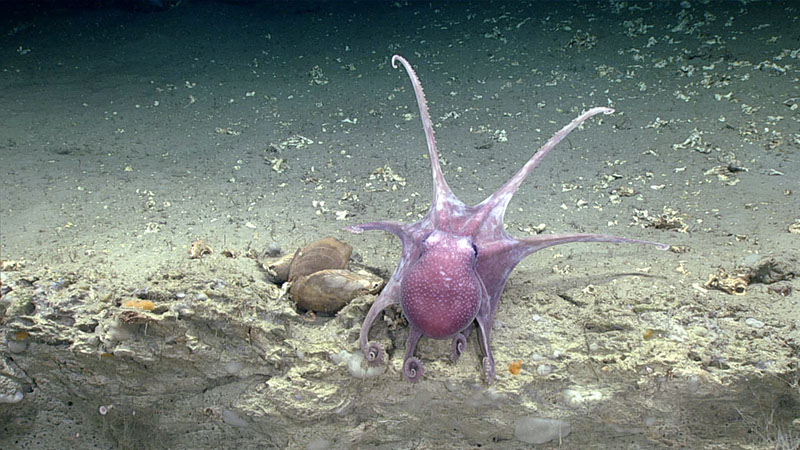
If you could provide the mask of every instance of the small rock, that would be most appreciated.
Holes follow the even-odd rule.
[[[603,395],[599,390],[583,391],[583,392],[573,389],[565,389],[562,394],[564,402],[571,407],[581,407],[587,403],[596,403],[603,399]]]
[[[13,394],[0,394],[0,403],[7,403],[12,404],[21,402],[24,396],[21,391],[17,391]]]
[[[364,357],[362,352],[358,351],[351,353],[345,350],[343,350],[336,354],[330,356],[331,360],[336,364],[346,363],[349,371],[353,377],[364,379],[376,377],[384,372],[386,366],[379,366],[371,367],[365,364],[361,364],[364,362]]]
[[[765,326],[764,322],[754,318],[748,318],[745,320],[745,324],[753,328],[761,328]]]
[[[243,362],[237,361],[229,361],[223,365],[224,370],[230,375],[234,375],[240,372],[244,366]]]
[[[317,439],[308,443],[305,450],[325,450],[333,448],[334,443],[326,439]]]
[[[522,442],[532,444],[542,444],[555,439],[560,439],[566,437],[571,432],[571,427],[569,423],[555,419],[538,418],[529,416],[524,416],[517,419],[514,434],[516,438]]]
[[[280,244],[276,242],[270,242],[265,251],[265,254],[270,257],[276,257],[280,255],[282,251]]]
[[[791,279],[797,276],[800,270],[796,256],[790,255],[780,255],[762,258],[751,267],[749,276],[751,282],[755,283],[772,284],[777,282]]]
[[[24,352],[27,348],[27,342],[24,340],[15,340],[9,339],[7,343],[8,349],[11,353],[20,353]]]
[[[551,373],[552,373],[553,369],[552,366],[546,364],[542,364],[537,367],[537,374],[541,376],[545,376]]]
[[[230,425],[243,428],[249,426],[249,423],[247,421],[240,417],[240,415],[234,411],[226,409],[222,413],[222,418],[224,422]]]

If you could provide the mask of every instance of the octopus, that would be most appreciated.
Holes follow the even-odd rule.
[[[369,365],[378,366],[384,363],[386,352],[380,343],[369,341],[368,335],[373,324],[388,306],[399,304],[410,326],[402,371],[406,381],[415,382],[422,380],[424,369],[421,360],[414,355],[420,337],[451,340],[451,359],[454,363],[465,350],[467,339],[474,324],[482,356],[482,374],[488,385],[495,379],[495,362],[490,344],[491,331],[500,298],[507,280],[515,266],[524,258],[547,247],[576,242],[628,243],[652,245],[666,251],[670,246],[661,243],[602,234],[543,234],[515,239],[504,230],[504,215],[511,198],[523,181],[552,149],[585,120],[599,114],[612,114],[615,110],[605,107],[595,107],[587,110],[557,132],[499,189],[477,205],[469,206],[460,201],[452,192],[442,173],[433,126],[421,84],[409,61],[395,54],[390,61],[395,69],[401,64],[410,78],[416,98],[426,139],[433,178],[433,197],[430,209],[422,219],[413,223],[379,221],[346,227],[348,231],[355,233],[371,230],[380,230],[394,234],[400,241],[402,247],[400,260],[392,276],[377,299],[371,306],[360,329],[359,344]]]

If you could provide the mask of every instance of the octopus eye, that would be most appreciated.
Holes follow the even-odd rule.
[[[475,257],[479,256],[478,255],[478,248],[476,244],[474,243],[471,244],[474,252]]]

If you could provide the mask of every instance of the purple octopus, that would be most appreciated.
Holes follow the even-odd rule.
[[[583,113],[549,139],[514,176],[493,194],[477,205],[469,206],[460,201],[452,192],[442,174],[432,123],[421,84],[410,64],[401,56],[393,55],[392,66],[396,69],[398,61],[406,69],[414,89],[427,141],[432,170],[434,189],[431,208],[422,220],[409,224],[387,221],[372,222],[348,227],[348,231],[359,234],[365,230],[382,230],[395,234],[403,244],[401,260],[388,283],[370,309],[362,325],[359,342],[367,361],[372,365],[382,364],[386,353],[379,343],[368,341],[368,333],[374,322],[388,306],[399,303],[410,326],[404,357],[403,374],[408,381],[418,382],[423,376],[423,364],[414,354],[418,341],[423,336],[438,339],[452,339],[451,359],[455,362],[464,351],[472,323],[476,322],[483,359],[483,374],[488,384],[493,382],[495,374],[495,365],[490,345],[490,334],[501,293],[512,270],[523,258],[546,247],[574,242],[603,242],[649,244],[665,250],[670,246],[659,243],[601,234],[557,234],[515,238],[504,231],[503,220],[505,211],[513,195],[527,175],[535,168],[548,152],[584,121],[599,113],[612,114],[613,108],[595,107]]]

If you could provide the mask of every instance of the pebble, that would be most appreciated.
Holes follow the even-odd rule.
[[[327,450],[333,448],[334,444],[332,441],[325,439],[317,439],[308,443],[305,450]]]
[[[274,257],[276,257],[280,255],[282,251],[281,246],[276,242],[271,242],[267,247],[266,252],[267,256]]]
[[[537,374],[541,376],[545,376],[551,373],[552,373],[553,369],[552,366],[546,364],[542,364],[537,367]]]
[[[229,361],[223,365],[224,370],[230,375],[234,375],[238,373],[243,369],[244,365],[242,362],[238,361]]]
[[[540,418],[529,416],[524,416],[517,419],[514,432],[515,437],[522,442],[530,444],[542,444],[557,439],[565,438],[571,431],[570,423],[555,419]]]
[[[0,394],[0,403],[17,403],[21,402],[24,396],[21,391],[17,390],[14,394]]]
[[[119,323],[118,321],[114,321],[108,327],[106,335],[106,339],[119,342],[127,340],[131,338],[132,334],[130,330],[123,324]]]
[[[8,349],[11,353],[20,353],[24,352],[27,348],[27,343],[23,340],[15,340],[9,339],[7,343]]]
[[[244,419],[239,416],[239,414],[231,410],[226,409],[222,411],[222,418],[224,422],[230,425],[243,428],[249,426],[249,423]]]
[[[385,365],[379,366],[369,366],[366,364],[362,364],[364,361],[363,353],[359,351],[352,353],[343,350],[336,354],[330,356],[331,360],[336,364],[346,363],[349,371],[353,377],[364,379],[375,377],[383,373],[385,369]]]
[[[574,389],[567,389],[562,392],[564,402],[571,407],[580,407],[587,403],[596,403],[603,399],[603,396],[601,392],[596,390],[586,391],[582,392]]]
[[[54,291],[58,291],[62,289],[66,286],[66,282],[64,278],[60,278],[56,281],[53,281],[50,286],[50,289]]]
[[[748,318],[745,320],[745,324],[753,328],[761,328],[765,326],[764,322],[754,318]]]

